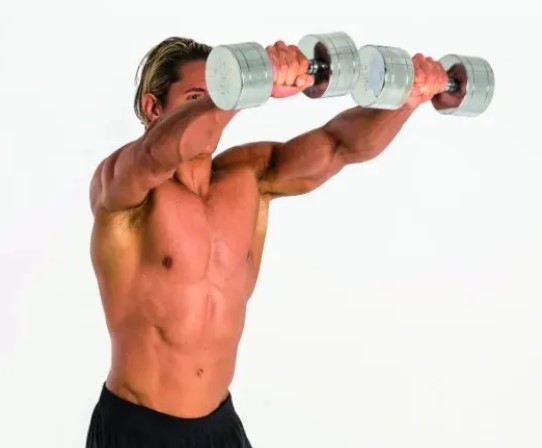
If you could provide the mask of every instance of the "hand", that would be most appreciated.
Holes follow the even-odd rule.
[[[291,45],[287,45],[282,41],[277,41],[274,45],[265,47],[273,66],[273,86],[271,96],[275,98],[284,98],[292,96],[301,92],[314,84],[314,77],[306,74],[309,66],[309,61],[297,46]]]
[[[466,95],[467,79],[467,74],[463,64],[458,64],[451,67],[448,71],[448,76],[455,80],[458,84],[458,89],[453,92],[446,92],[435,95],[431,101],[436,110],[449,109],[453,109],[459,107]]]
[[[414,83],[410,98],[408,99],[407,104],[412,107],[416,107],[433,99],[434,96],[446,91],[449,77],[448,74],[440,62],[436,61],[429,57],[425,57],[418,53],[412,59],[415,71]]]

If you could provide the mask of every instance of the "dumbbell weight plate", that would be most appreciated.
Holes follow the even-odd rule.
[[[412,59],[406,51],[400,48],[384,46],[368,45],[359,48],[360,70],[358,79],[350,95],[359,106],[382,109],[396,109],[400,107],[407,101],[412,89],[414,81],[414,68]]]
[[[217,107],[224,110],[241,109],[260,106],[270,98],[273,84],[273,69],[265,48],[254,42],[217,46],[211,51],[206,63],[206,83],[211,98]]]
[[[359,72],[359,55],[354,41],[345,32],[330,32],[332,33],[312,34],[304,36],[300,41],[298,45],[303,54],[310,60],[317,60],[322,62],[327,65],[327,68],[318,72],[315,76],[315,84],[309,88],[304,90],[303,93],[310,98],[318,98],[340,96],[347,94],[351,90],[357,79]]]
[[[467,56],[463,56],[452,54],[442,57],[440,61],[444,68],[449,74],[451,78],[456,80],[459,85],[459,89],[457,93],[446,93],[436,96],[432,99],[432,103],[435,109],[440,113],[445,115],[449,115],[473,117],[480,115],[487,109],[491,102],[493,97],[495,84],[494,73],[490,65],[486,60],[479,57]],[[450,105],[450,98],[446,99],[449,95],[457,97],[457,104]]]

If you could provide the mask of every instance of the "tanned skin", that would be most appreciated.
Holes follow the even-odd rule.
[[[205,61],[192,61],[181,66],[180,80],[172,85],[164,105],[149,93],[143,97],[143,109],[151,121],[143,136],[110,154],[97,168],[90,187],[90,201],[95,221],[92,234],[91,253],[112,346],[111,366],[106,382],[107,388],[121,398],[177,417],[192,418],[205,416],[217,408],[227,395],[234,376],[238,346],[244,328],[246,305],[253,292],[259,271],[267,228],[269,203],[276,198],[303,194],[313,191],[348,165],[366,162],[379,155],[390,143],[417,108],[445,90],[448,76],[439,63],[418,54],[413,59],[416,69],[416,80],[412,96],[404,107],[394,111],[371,110],[355,107],[342,112],[325,124],[285,142],[262,141],[236,146],[212,157],[224,129],[239,112],[218,110],[210,100],[205,85]],[[307,61],[298,48],[279,41],[266,49],[275,66],[275,84],[272,97],[283,98],[299,93],[313,81],[306,75]]]

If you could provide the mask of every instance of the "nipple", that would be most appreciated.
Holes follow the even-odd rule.
[[[162,260],[162,264],[166,269],[170,269],[172,267],[173,261],[171,257],[169,256],[165,256]]]

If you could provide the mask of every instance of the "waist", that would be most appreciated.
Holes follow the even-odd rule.
[[[192,433],[205,433],[211,429],[215,432],[222,429],[226,430],[239,421],[237,414],[234,407],[231,395],[229,391],[219,404],[207,414],[200,417],[179,417],[139,404],[126,400],[110,390],[108,386],[104,383],[97,406],[102,416],[110,424],[127,429],[151,433],[158,431],[163,435],[175,437],[181,434]]]
[[[236,350],[209,350],[205,346],[189,351],[179,350],[171,347],[153,344],[149,346],[143,343],[136,345],[114,344],[112,354],[112,364],[107,383],[109,390],[126,400],[159,410],[172,415],[193,417],[203,415],[213,410],[226,395],[234,375],[236,360]]]

